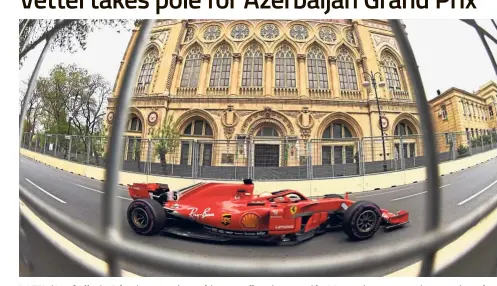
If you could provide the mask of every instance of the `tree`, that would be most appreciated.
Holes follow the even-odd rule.
[[[174,117],[171,115],[167,116],[167,114],[162,123],[157,130],[152,130],[152,138],[157,140],[154,140],[154,154],[159,158],[163,172],[166,170],[166,155],[174,151],[178,147],[180,134],[177,129],[174,123]]]
[[[26,114],[26,118],[24,121],[24,131],[34,133],[38,126],[38,120],[41,115],[42,111],[41,99],[39,91],[35,90],[32,97],[28,103],[28,106]],[[23,82],[24,87],[20,91],[20,97],[19,99],[20,107],[22,107],[24,100],[24,95],[26,92],[27,87],[27,83]]]
[[[125,28],[133,21],[125,19],[86,19],[84,20],[75,20],[60,30],[53,36],[51,46],[50,45],[51,50],[58,48],[63,51],[74,52],[80,49],[85,50],[87,45],[87,39],[90,32],[106,27],[116,28],[119,34],[123,28],[129,31],[129,28]],[[35,41],[51,30],[56,26],[56,19],[49,20],[45,19],[39,20],[31,20],[21,19],[19,22],[19,28],[20,32],[19,39],[19,52],[23,51],[23,47]],[[21,66],[24,59],[20,59],[20,68]],[[21,29],[27,27],[23,30]]]

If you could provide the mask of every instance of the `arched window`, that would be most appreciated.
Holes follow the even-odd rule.
[[[337,55],[337,64],[339,76],[340,84],[340,88],[343,90],[358,90],[357,77],[356,73],[355,64],[353,58],[348,50],[344,48],[339,48]]]
[[[232,54],[230,49],[228,45],[222,44],[217,50],[214,56],[211,73],[210,80],[210,87],[229,87],[232,59]]]
[[[213,135],[212,129],[210,125],[207,121],[200,119],[194,119],[187,125],[182,134],[185,136],[201,136],[212,137]]]
[[[196,151],[199,157],[199,162],[201,166],[211,166],[212,160],[213,144],[209,142],[203,142],[198,145],[192,144],[192,139],[182,140],[180,148],[180,164],[185,165],[190,165],[192,160],[193,149],[196,145]],[[182,131],[182,135],[186,137],[200,137],[213,138],[213,132],[211,127],[209,123],[205,120],[201,118],[195,118],[190,121]]]
[[[322,50],[318,47],[314,45],[309,51],[307,55],[308,73],[309,88],[314,89],[329,89],[328,80],[326,62],[326,58]]]
[[[194,88],[198,86],[199,76],[201,67],[202,59],[202,51],[200,47],[196,46],[190,50],[186,58],[183,71],[180,87],[187,87]]]
[[[276,87],[281,88],[296,88],[296,76],[295,61],[294,54],[291,49],[287,44],[284,44],[279,47],[276,54],[275,75],[275,83]]]
[[[387,52],[385,52],[382,57],[383,61],[383,67],[386,79],[386,83],[387,83],[389,89],[394,90],[401,90],[401,83],[399,74],[398,64],[397,62],[391,53]]]
[[[150,84],[155,70],[156,64],[158,60],[158,50],[155,48],[151,48],[146,52],[138,79],[137,88],[137,92],[146,92],[146,91]]]
[[[247,87],[262,87],[263,67],[263,54],[258,44],[252,43],[248,48],[244,55],[243,71],[242,78],[242,86]]]
[[[268,126],[264,126],[257,131],[256,136],[257,137],[279,137],[279,133],[274,127]]]
[[[341,123],[337,122],[331,124],[325,129],[323,133],[322,138],[326,139],[351,138],[353,137],[348,127]]]
[[[443,120],[447,120],[448,118],[447,109],[445,105],[442,105],[441,108],[441,115]]]
[[[335,121],[330,124],[324,131],[322,135],[322,139],[341,139],[343,140],[336,140],[329,142],[325,141],[323,142],[324,146],[322,146],[322,164],[324,165],[353,163],[358,158],[355,158],[355,143],[353,140],[347,141],[342,139],[346,138],[352,138],[353,136],[349,128],[344,124],[339,121]]]
[[[397,136],[407,136],[412,135],[414,134],[412,125],[407,121],[404,120],[397,124],[397,125],[395,128],[394,135]]]
[[[139,117],[135,115],[132,115],[129,121],[128,126],[128,131],[135,132],[141,132],[142,130],[142,123]]]

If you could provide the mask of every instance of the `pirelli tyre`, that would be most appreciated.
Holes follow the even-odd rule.
[[[355,240],[363,240],[371,238],[378,230],[380,226],[381,220],[381,211],[377,204],[365,201],[359,201],[350,206],[344,213],[343,224],[343,228],[344,232],[348,235],[350,239]]]
[[[149,236],[157,234],[165,227],[166,217],[165,212],[160,203],[154,200],[150,199],[138,199],[130,203],[127,210],[127,219],[130,226],[136,233],[142,235]]]

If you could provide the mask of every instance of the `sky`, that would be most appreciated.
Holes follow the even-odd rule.
[[[480,39],[472,27],[458,20],[404,20],[409,38],[419,66],[428,100],[436,96],[438,90],[444,91],[452,87],[456,87],[471,92],[477,91],[479,87],[492,80],[497,82],[497,76],[492,66],[488,55]],[[61,63],[70,64],[74,63],[85,68],[92,73],[99,73],[113,85],[123,56],[128,44],[131,32],[122,31],[118,34],[115,29],[105,28],[94,32],[89,35],[87,49],[75,53],[63,52],[58,50],[48,53],[40,71],[40,76],[46,76],[52,67]],[[19,73],[19,81],[27,81],[36,63],[37,58],[42,48],[41,44],[35,50],[31,52]],[[490,20],[478,20],[477,22],[497,38],[497,30]],[[497,46],[493,42],[489,42],[495,57],[497,58]]]

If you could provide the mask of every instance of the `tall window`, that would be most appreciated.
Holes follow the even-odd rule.
[[[337,164],[354,163],[355,157],[355,145],[354,141],[348,141],[350,142],[342,140],[338,141],[332,141],[331,145],[325,144],[325,146],[322,146],[322,164],[325,165]],[[339,122],[332,122],[324,131],[322,137],[324,139],[332,139],[353,138],[352,134],[349,128],[343,124]]]
[[[324,54],[322,50],[318,47],[314,45],[309,51],[307,55],[308,62],[308,72],[309,88],[314,89],[328,89],[328,80],[326,63],[326,59]]]
[[[383,67],[388,87],[392,90],[401,90],[401,84],[398,67],[397,61],[394,58],[391,53],[387,52],[385,52],[382,59],[383,59],[384,65]]]
[[[194,88],[198,86],[198,83],[201,66],[202,60],[202,50],[197,46],[196,46],[190,50],[186,58],[183,71],[180,87],[189,87]]]
[[[401,121],[395,128],[394,136],[405,136],[412,135],[414,134],[413,129],[409,123],[405,121]]]
[[[210,87],[229,87],[232,59],[232,54],[230,49],[227,44],[222,44],[217,50],[215,54],[212,67],[210,81]]]
[[[252,43],[248,48],[244,55],[243,71],[242,78],[242,86],[247,87],[258,87],[262,86],[263,66],[263,54],[259,46],[255,43]]]
[[[132,115],[132,116],[129,121],[128,126],[128,131],[137,132],[141,132],[142,130],[142,124],[141,120],[135,115]]]
[[[195,145],[189,140],[182,140],[181,143],[180,164],[185,165],[191,165],[193,147],[194,148],[196,145],[196,151],[198,155],[199,160],[201,160],[199,163],[203,166],[211,166],[212,162],[212,155],[213,147],[212,143],[208,142],[202,142],[201,144]],[[191,121],[186,127],[183,131],[183,136],[188,137],[193,136],[197,137],[198,136],[210,138],[214,137],[213,136],[213,132],[211,127],[209,123],[201,118],[198,118]]]
[[[493,118],[494,114],[493,108],[492,105],[489,105],[488,108],[490,118]]]
[[[137,86],[138,86],[140,90],[144,92],[146,88],[148,88],[153,76],[158,58],[158,50],[155,48],[151,48],[146,52],[145,57],[143,61],[141,70],[139,76]]]
[[[275,77],[275,81],[276,87],[283,88],[296,88],[296,76],[295,61],[294,54],[288,45],[284,44],[279,47],[279,48],[276,54]]]
[[[358,90],[357,78],[355,66],[353,58],[348,50],[344,48],[339,48],[337,56],[337,62],[340,84],[340,88],[343,90]]]
[[[441,108],[442,118],[443,120],[447,120],[448,118],[447,109],[445,105],[442,105]]]

